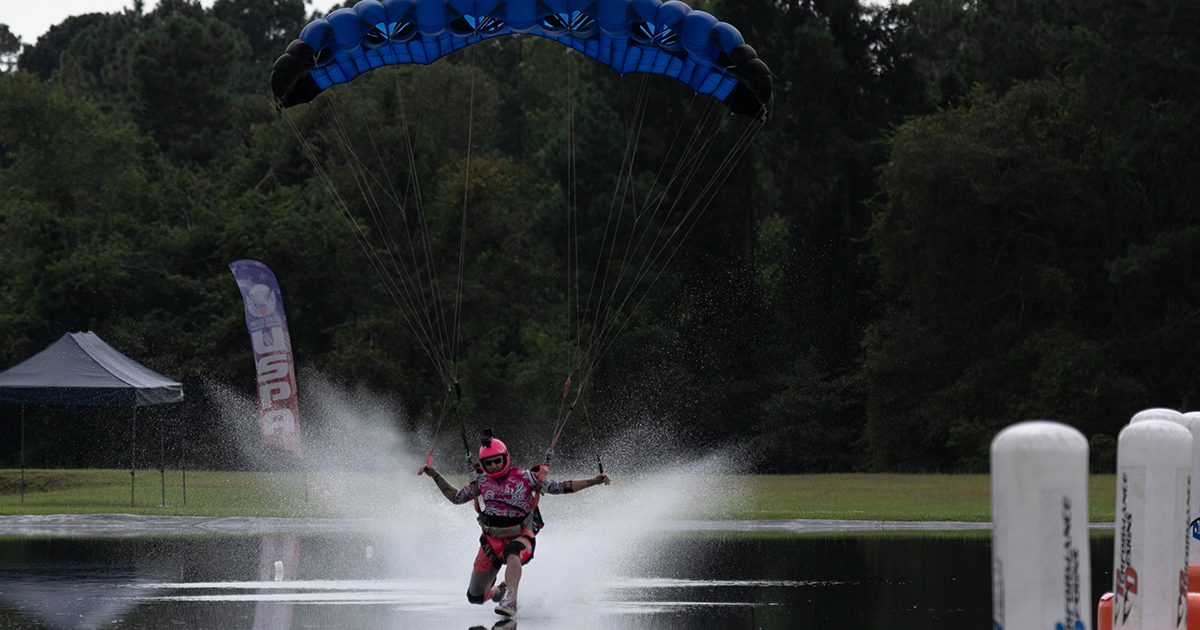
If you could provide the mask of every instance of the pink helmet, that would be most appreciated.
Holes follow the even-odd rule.
[[[490,457],[494,457],[498,455],[502,455],[504,459],[504,466],[500,471],[493,473],[484,471],[490,478],[499,478],[507,474],[510,466],[510,458],[506,447],[504,443],[497,439],[489,437],[485,437],[479,450],[478,455],[480,462]]]

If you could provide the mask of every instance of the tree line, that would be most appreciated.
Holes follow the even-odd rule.
[[[916,0],[904,5],[872,6],[854,0],[712,1],[699,6],[737,27],[774,73],[774,115],[635,310],[620,313],[624,330],[600,361],[584,402],[594,431],[610,435],[651,423],[680,444],[741,445],[763,472],[984,471],[990,438],[1005,424],[1034,417],[1067,421],[1090,437],[1096,470],[1112,468],[1115,434],[1135,411],[1155,405],[1190,410],[1200,402],[1193,350],[1200,339],[1200,124],[1200,5],[1189,0]],[[427,355],[400,315],[323,180],[346,189],[356,176],[337,150],[340,134],[320,101],[279,114],[268,97],[270,66],[308,19],[301,0],[218,0],[210,10],[187,0],[163,0],[155,9],[72,16],[24,47],[0,28],[6,70],[0,81],[0,367],[15,365],[67,331],[93,330],[131,357],[185,383],[203,407],[206,382],[251,392],[254,376],[238,293],[225,264],[242,257],[265,261],[280,280],[296,356],[304,369],[395,398],[407,429],[434,425],[446,395]],[[565,307],[571,248],[599,252],[638,76],[621,77],[539,37],[500,37],[426,67],[373,73],[323,95],[351,123],[343,136],[378,153],[379,169],[403,181],[409,137],[433,246],[455,268],[466,167],[472,169],[458,365],[466,420],[540,445],[547,439],[561,402],[570,315]],[[668,80],[652,80],[640,160],[628,177],[656,192],[654,174],[669,161],[675,121],[687,116],[688,94]],[[46,436],[35,444],[48,460],[90,465]],[[564,238],[569,195],[581,210],[577,245]],[[221,465],[220,431],[200,430],[210,465]],[[582,421],[564,434],[564,449],[589,448]],[[7,421],[0,461],[15,466],[16,437]],[[347,196],[346,209],[373,235],[362,200]],[[722,149],[733,141],[728,127],[713,141]]]

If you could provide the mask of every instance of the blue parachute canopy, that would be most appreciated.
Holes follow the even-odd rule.
[[[450,53],[488,38],[512,34],[529,34],[547,38],[573,48],[623,74],[634,72],[657,74],[677,79],[698,93],[714,96],[735,113],[767,119],[772,103],[770,71],[733,26],[675,0],[423,0],[362,0],[352,8],[339,9],[307,25],[273,66],[271,83],[279,109],[310,101],[326,88],[348,82],[370,69],[393,64],[428,64]]]

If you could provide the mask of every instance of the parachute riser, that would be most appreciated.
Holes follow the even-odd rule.
[[[560,419],[556,421],[556,427],[550,445],[545,454],[543,465],[547,470],[554,454],[554,449],[561,434],[580,399],[587,379],[585,379],[576,390],[575,397],[564,416],[562,411],[571,388],[572,379],[569,374],[565,382],[563,392],[563,398],[560,404]],[[602,460],[597,446],[596,457],[599,473],[604,473]],[[595,444],[594,430],[591,435]],[[589,429],[591,428],[589,419]]]
[[[453,408],[454,414],[460,425],[460,436],[464,448],[464,452],[468,473],[477,473],[482,470],[480,464],[474,460],[467,436],[465,424],[460,413],[459,408],[461,404],[461,385],[456,381],[453,386],[456,399]],[[474,478],[472,478],[472,483],[474,482]]]

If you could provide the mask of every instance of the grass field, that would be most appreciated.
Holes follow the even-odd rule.
[[[130,478],[128,470],[27,470],[25,503],[19,497],[20,470],[0,470],[0,514],[53,514],[118,513],[203,516],[362,517],[392,514],[399,498],[387,490],[394,482],[385,475],[320,474],[272,473],[188,471],[186,501],[184,505],[181,472],[166,472],[166,507],[159,507],[163,503],[159,471],[139,471],[136,477],[134,506],[130,508]],[[725,518],[809,518],[867,520],[937,520],[990,521],[990,489],[987,475],[832,474],[828,475],[769,475],[739,476],[737,480],[747,498],[718,516]],[[1090,519],[1094,522],[1112,522],[1115,502],[1115,476],[1099,475],[1090,480]],[[330,508],[335,502],[343,507]]]
[[[744,509],[730,513],[731,518],[807,518],[864,520],[987,521],[991,520],[989,477],[985,475],[831,474],[827,475],[765,475],[748,477],[747,482],[754,498]],[[1091,476],[1089,487],[1089,517],[1092,522],[1112,522],[1115,508],[1115,475]]]
[[[304,478],[300,474],[193,471],[187,471],[186,506],[183,502],[182,476],[179,471],[166,471],[166,507],[159,507],[163,502],[159,471],[138,471],[135,481],[134,507],[130,506],[130,475],[128,470],[27,470],[24,503],[19,499],[20,470],[0,470],[0,514],[68,514],[113,513],[210,516],[326,516],[304,501]]]

